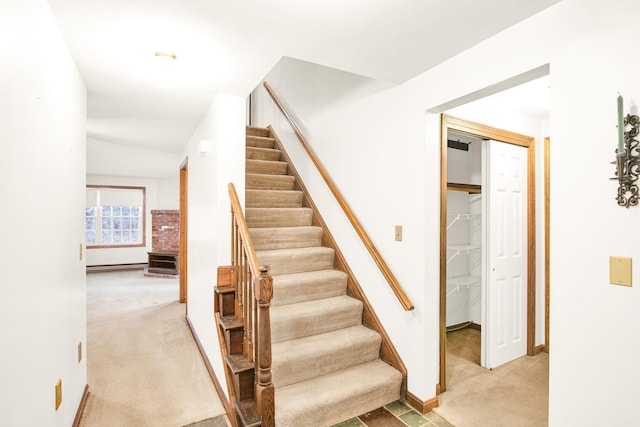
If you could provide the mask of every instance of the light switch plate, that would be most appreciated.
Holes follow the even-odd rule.
[[[610,256],[610,284],[625,286],[632,287],[632,257],[622,257]]]
[[[402,231],[403,227],[400,225],[396,225],[395,228],[395,241],[402,241]]]

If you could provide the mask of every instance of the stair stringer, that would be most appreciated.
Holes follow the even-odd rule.
[[[400,393],[402,400],[406,401],[407,395],[407,369],[401,358],[370,303],[327,226],[317,207],[306,188],[292,161],[271,125],[268,125],[270,137],[274,139],[275,145],[282,153],[282,160],[288,164],[288,174],[295,177],[296,189],[303,192],[303,206],[312,209],[312,225],[322,227],[323,232],[321,245],[335,250],[334,269],[342,271],[347,274],[347,295],[362,302],[363,306],[362,324],[375,331],[382,337],[379,357],[388,364],[398,370],[402,375],[402,383]]]

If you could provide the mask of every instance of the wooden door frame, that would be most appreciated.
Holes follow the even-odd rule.
[[[545,228],[545,309],[545,339],[544,350],[549,353],[550,343],[550,137],[544,137],[544,194],[545,204],[544,208]]]
[[[449,131],[482,139],[490,139],[520,146],[527,148],[528,166],[527,176],[528,184],[528,213],[527,217],[528,229],[527,244],[528,248],[527,313],[527,355],[535,355],[535,315],[536,265],[535,200],[535,138],[447,115],[441,113],[441,170],[440,225],[440,353],[440,381],[437,387],[438,392],[444,392],[446,388],[446,286],[447,210],[447,136]]]
[[[187,263],[188,247],[188,235],[187,231],[188,219],[188,157],[186,157],[180,166],[180,222],[179,226],[180,230],[179,253],[179,276],[180,278],[179,303],[187,303],[188,273]],[[186,309],[188,311],[188,303]]]

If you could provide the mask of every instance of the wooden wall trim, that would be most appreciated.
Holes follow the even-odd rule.
[[[190,330],[195,342],[196,342],[198,348],[217,393],[225,410],[227,417],[234,427],[237,427],[234,423],[236,419],[235,411],[226,396],[218,380],[214,370],[205,352],[201,342],[193,325],[189,318],[185,317]]]
[[[439,400],[437,396],[429,399],[425,401],[423,401],[410,392],[408,390],[407,395],[407,403],[422,414],[426,414],[430,412],[435,408],[439,406]]]
[[[179,229],[180,236],[179,239],[179,271],[180,275],[179,282],[179,303],[187,303],[188,287],[188,157],[186,157],[180,166],[179,173],[179,181],[180,189],[179,202],[180,206]],[[185,308],[188,314],[188,304]]]
[[[83,415],[84,411],[89,395],[89,385],[87,384],[86,383],[83,393],[77,412],[72,425],[74,427],[78,427],[80,424],[81,419]]]
[[[439,291],[440,295],[439,302],[439,346],[440,352],[439,375],[439,384],[440,392],[446,391],[446,358],[447,346],[446,323],[446,282],[447,238],[447,217],[448,177],[447,173],[448,157],[448,116],[441,114],[441,156],[440,169],[441,173],[440,180],[440,249],[439,272],[440,276]]]

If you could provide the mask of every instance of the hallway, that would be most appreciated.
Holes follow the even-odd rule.
[[[433,411],[445,418],[457,427],[543,427],[548,425],[549,355],[545,352],[532,357],[525,356],[492,370],[488,370],[480,366],[480,331],[469,328],[448,333],[447,365],[448,379],[448,390],[439,396],[440,406]]]
[[[137,426],[158,426],[177,427],[199,422],[197,426],[216,427],[227,426],[223,408],[185,319],[185,304],[178,304],[178,280],[143,277],[142,270],[117,272],[91,273],[87,275],[87,359],[90,394],[80,425],[86,427]]]

